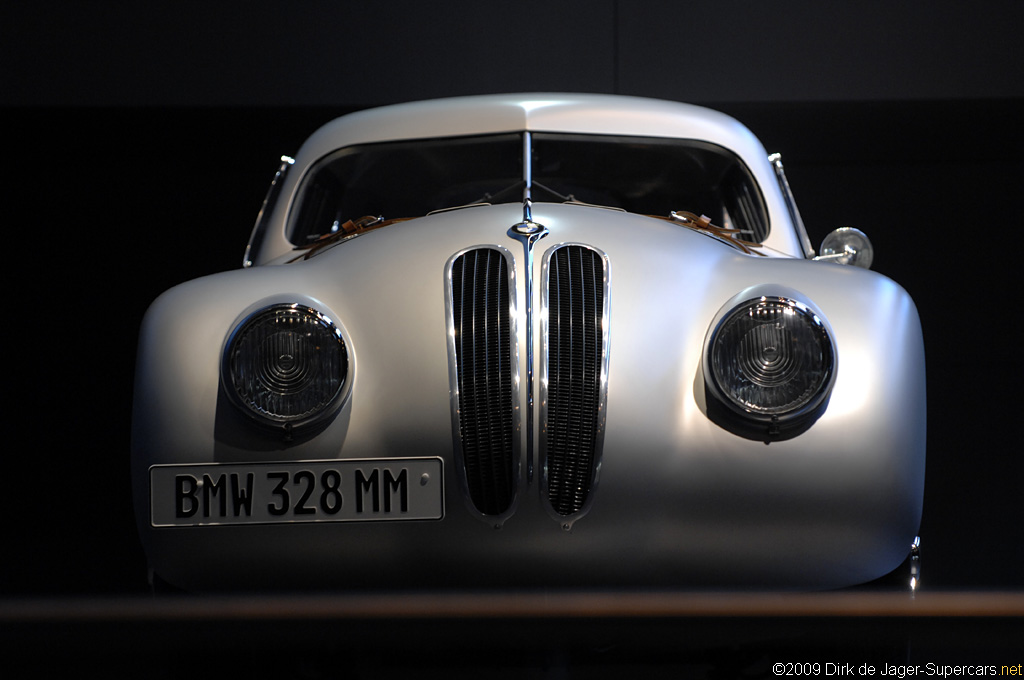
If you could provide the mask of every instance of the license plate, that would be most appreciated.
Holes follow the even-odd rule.
[[[151,522],[154,527],[248,524],[408,520],[440,520],[444,515],[443,464],[441,458],[389,458],[380,459],[231,464],[157,465],[150,468],[151,502]]]

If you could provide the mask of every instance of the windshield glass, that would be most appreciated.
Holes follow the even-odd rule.
[[[579,202],[624,209],[629,212],[666,217],[674,210],[706,215],[718,226],[741,229],[743,239],[760,243],[768,233],[768,221],[762,197],[748,169],[737,156],[717,145],[689,140],[549,133],[530,133],[531,197],[536,202]],[[524,133],[404,141],[349,147],[329,155],[315,165],[304,182],[290,228],[290,240],[299,247],[339,229],[347,221],[370,215],[387,219],[417,217],[436,210],[475,203],[522,202],[528,173],[523,164]]]

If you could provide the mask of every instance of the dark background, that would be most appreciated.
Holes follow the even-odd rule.
[[[313,129],[337,115],[374,105],[452,95],[516,91],[572,91],[642,95],[707,105],[735,115],[785,160],[789,178],[815,246],[832,227],[854,225],[869,233],[876,247],[875,269],[905,286],[919,305],[928,355],[929,443],[922,539],[924,587],[943,590],[1020,589],[1024,582],[1020,421],[1020,192],[1024,151],[1024,4],[1016,0],[820,3],[809,0],[686,2],[599,0],[496,2],[212,2],[50,2],[0,9],[0,105],[3,116],[2,222],[6,239],[4,377],[7,441],[0,474],[4,535],[0,596],[146,593],[145,561],[135,534],[128,469],[132,377],[138,328],[145,309],[160,292],[182,281],[239,266],[248,235],[280,155],[293,153]]]

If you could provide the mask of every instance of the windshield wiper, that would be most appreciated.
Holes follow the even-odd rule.
[[[538,188],[546,192],[561,202],[577,202],[573,194],[564,195],[553,189],[539,182],[535,181],[531,184],[534,188]]]
[[[515,183],[499,191],[495,195],[485,191],[482,197],[469,204],[490,203],[499,203],[511,194],[520,193],[523,188],[526,184],[524,180],[520,180]]]

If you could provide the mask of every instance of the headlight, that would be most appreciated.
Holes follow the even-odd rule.
[[[745,421],[732,429],[745,436],[768,440],[792,436],[808,426],[820,415],[835,379],[836,360],[833,342],[829,331],[822,319],[806,305],[789,297],[764,295],[742,302],[725,314],[711,332],[705,354],[705,378],[710,395],[729,409],[734,420]]]
[[[296,304],[279,304],[267,307],[252,314],[236,327],[226,345],[222,374],[225,390],[232,402],[244,412],[264,423],[292,428],[310,424],[334,412],[333,407],[339,403],[346,380],[348,365],[347,351],[340,331],[329,318],[312,308]]]

